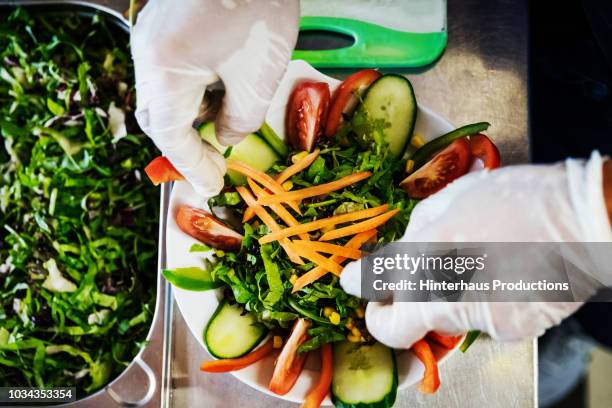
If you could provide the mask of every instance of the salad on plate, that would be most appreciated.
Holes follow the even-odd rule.
[[[203,331],[203,341],[214,360],[202,363],[201,370],[214,373],[239,371],[274,354],[274,365],[267,387],[272,394],[287,395],[297,382],[309,357],[319,360],[318,376],[303,399],[304,407],[319,407],[329,393],[335,407],[388,407],[394,404],[398,387],[398,365],[395,351],[376,341],[368,332],[365,322],[365,301],[346,293],[338,282],[344,266],[383,245],[401,238],[416,204],[479,165],[490,169],[500,166],[499,150],[483,132],[490,126],[484,122],[461,127],[427,142],[414,131],[419,109],[411,83],[402,76],[367,69],[351,75],[332,91],[326,82],[307,80],[296,81],[288,97],[284,117],[284,139],[267,124],[235,146],[225,147],[217,142],[213,123],[202,124],[200,135],[226,157],[228,170],[223,191],[208,200],[206,209],[184,204],[176,207],[174,219],[179,229],[195,240],[189,251],[201,254],[201,264],[162,271],[167,280],[180,289],[195,291],[218,290],[222,297]],[[467,348],[477,335],[451,337],[432,332],[412,346],[412,351],[425,367],[419,390],[425,393],[434,393],[440,385],[436,349]],[[165,157],[158,157],[145,170],[154,184],[183,179]]]

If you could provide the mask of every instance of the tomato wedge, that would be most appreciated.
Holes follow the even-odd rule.
[[[223,359],[203,362],[200,367],[200,370],[205,372],[216,373],[230,372],[244,368],[260,360],[269,354],[274,350],[273,343],[273,338],[270,338],[264,345],[241,357],[230,359]]]
[[[323,82],[302,82],[293,91],[288,101],[285,121],[286,135],[289,142],[294,148],[311,152],[321,133],[321,126],[326,122],[327,113],[330,97],[330,92],[328,84]]]
[[[179,172],[165,156],[159,156],[151,161],[145,168],[144,170],[147,175],[154,185],[158,185],[165,182],[184,180],[183,175]]]
[[[322,345],[320,349],[321,357],[321,370],[318,382],[308,393],[301,407],[304,408],[318,408],[327,394],[331,385],[333,370],[332,346],[329,342]]]
[[[236,250],[240,249],[243,237],[217,219],[211,214],[203,210],[191,207],[186,205],[179,206],[176,216],[176,223],[182,231],[196,239],[214,248],[224,250]]]
[[[467,173],[470,167],[472,160],[472,156],[469,143],[463,138],[455,141],[438,153],[427,163],[406,178],[400,183],[400,187],[412,198],[425,198],[435,193],[443,188],[449,183]]]
[[[453,349],[461,340],[463,336],[444,336],[434,331],[430,331],[432,332],[427,333],[426,338],[431,341],[446,349]]]
[[[432,394],[436,392],[440,385],[439,371],[437,362],[429,344],[423,339],[421,339],[414,344],[411,349],[423,364],[425,368],[424,376],[420,385],[419,386],[419,391],[429,394]]]
[[[498,149],[494,143],[486,136],[482,134],[470,135],[469,142],[472,154],[475,158],[479,158],[483,163],[485,168],[490,169],[494,169],[500,167],[501,163],[500,154]]]
[[[295,322],[290,335],[276,361],[272,378],[269,384],[269,390],[278,395],[283,395],[290,391],[297,380],[303,368],[307,353],[297,354],[298,347],[308,339],[308,335],[307,331],[310,325],[309,321],[300,317]]]
[[[346,78],[338,88],[334,92],[331,103],[329,113],[325,127],[325,135],[329,137],[333,136],[338,130],[344,119],[344,114],[349,114],[355,109],[359,102],[359,98],[372,83],[383,74],[373,69],[366,69],[355,73]]]

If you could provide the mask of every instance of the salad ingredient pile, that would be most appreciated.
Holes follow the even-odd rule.
[[[79,398],[98,390],[124,370],[145,343],[155,303],[158,213],[158,194],[152,186],[141,182],[141,170],[156,154],[156,149],[135,124],[132,68],[125,35],[99,16],[85,17],[65,13],[56,16],[30,15],[23,9],[16,9],[3,17],[0,27],[0,126],[2,139],[0,156],[0,386],[62,387],[75,386]]]
[[[344,263],[402,236],[416,203],[469,171],[477,157],[488,168],[499,166],[499,154],[488,138],[480,133],[489,127],[487,122],[461,128],[425,144],[413,133],[418,109],[412,86],[405,77],[366,69],[351,76],[341,84],[331,98],[327,83],[305,81],[296,85],[287,105],[285,132],[292,150],[273,148],[284,143],[266,126],[266,138],[255,135],[260,140],[275,140],[262,149],[264,160],[258,160],[258,151],[252,143],[245,161],[234,155],[234,150],[242,151],[242,143],[227,150],[216,142],[212,125],[205,125],[201,130],[202,136],[227,157],[227,167],[232,173],[227,176],[224,191],[207,201],[210,212],[183,206],[178,209],[177,224],[183,231],[199,241],[191,250],[206,252],[202,267],[188,268],[191,280],[221,285],[224,299],[205,329],[204,340],[211,354],[222,359],[203,363],[201,370],[209,372],[223,372],[241,369],[279,350],[269,389],[280,396],[289,392],[297,380],[308,356],[317,350],[322,365],[319,380],[306,398],[304,406],[318,407],[330,389],[335,406],[387,407],[393,404],[397,389],[397,368],[395,352],[374,340],[368,332],[364,320],[365,301],[345,293],[338,283]],[[431,333],[412,348],[427,369],[420,390],[426,393],[435,393],[440,383],[434,348],[453,349],[462,338]],[[149,167],[146,171],[154,182],[167,181],[172,168],[169,162],[162,169]],[[176,284],[180,270],[167,270],[163,274]],[[216,216],[221,208],[234,215],[223,220]],[[279,159],[269,163],[270,151],[278,155]],[[182,288],[196,290],[196,283]]]

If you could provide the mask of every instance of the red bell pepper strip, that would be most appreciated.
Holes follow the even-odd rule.
[[[419,386],[419,390],[423,393],[432,394],[436,392],[440,385],[439,371],[437,362],[429,344],[423,339],[421,339],[412,346],[412,350],[425,367],[424,376]]]
[[[179,172],[165,156],[159,156],[151,161],[145,168],[144,171],[155,186],[165,182],[184,180],[184,176]]]
[[[432,332],[427,333],[426,338],[431,341],[446,349],[453,349],[461,340],[463,336],[444,336],[434,331],[430,331]]]
[[[301,408],[318,408],[327,394],[331,385],[333,369],[332,347],[330,343],[327,343],[322,345],[320,349],[321,357],[321,370],[319,380],[315,387],[311,389],[307,395]]]
[[[298,353],[298,347],[309,338],[307,331],[310,326],[310,321],[299,317],[295,322],[290,335],[286,341],[281,352],[277,358],[272,378],[268,386],[269,390],[278,395],[284,395],[291,390],[301,373],[308,353]]]
[[[264,345],[245,355],[238,358],[214,360],[203,362],[200,367],[200,370],[211,373],[221,373],[239,370],[248,366],[264,358],[274,350],[273,344],[273,340],[271,337]]]

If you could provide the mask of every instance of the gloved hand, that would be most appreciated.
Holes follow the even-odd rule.
[[[612,233],[604,199],[601,158],[596,151],[588,162],[573,160],[550,166],[525,165],[471,173],[457,180],[436,194],[416,205],[402,241],[417,242],[589,242],[612,241]],[[539,302],[527,303],[495,302],[432,302],[426,303],[410,302],[378,303],[370,302],[366,311],[366,324],[371,334],[380,341],[395,348],[407,348],[431,330],[452,336],[474,329],[481,330],[500,340],[515,340],[538,336],[576,310],[581,303]],[[596,283],[591,287],[612,285],[612,271],[596,254],[588,260],[584,280]],[[346,266],[341,276],[341,284],[347,292],[358,295],[360,291],[361,267],[358,261]],[[486,273],[495,274],[495,270],[485,270]]]
[[[223,176],[226,170],[223,158],[213,148],[202,142],[198,134],[192,127],[207,87],[219,79],[223,81],[226,92],[221,109],[216,119],[216,130],[219,141],[225,145],[237,144],[246,134],[257,130],[263,122],[268,106],[285,71],[297,38],[299,13],[299,2],[267,0],[257,1],[235,0],[151,0],[141,12],[131,34],[131,43],[136,75],[137,106],[136,117],[142,129],[152,138],[159,149],[192,184],[199,194],[209,196],[218,193],[223,185]]]

